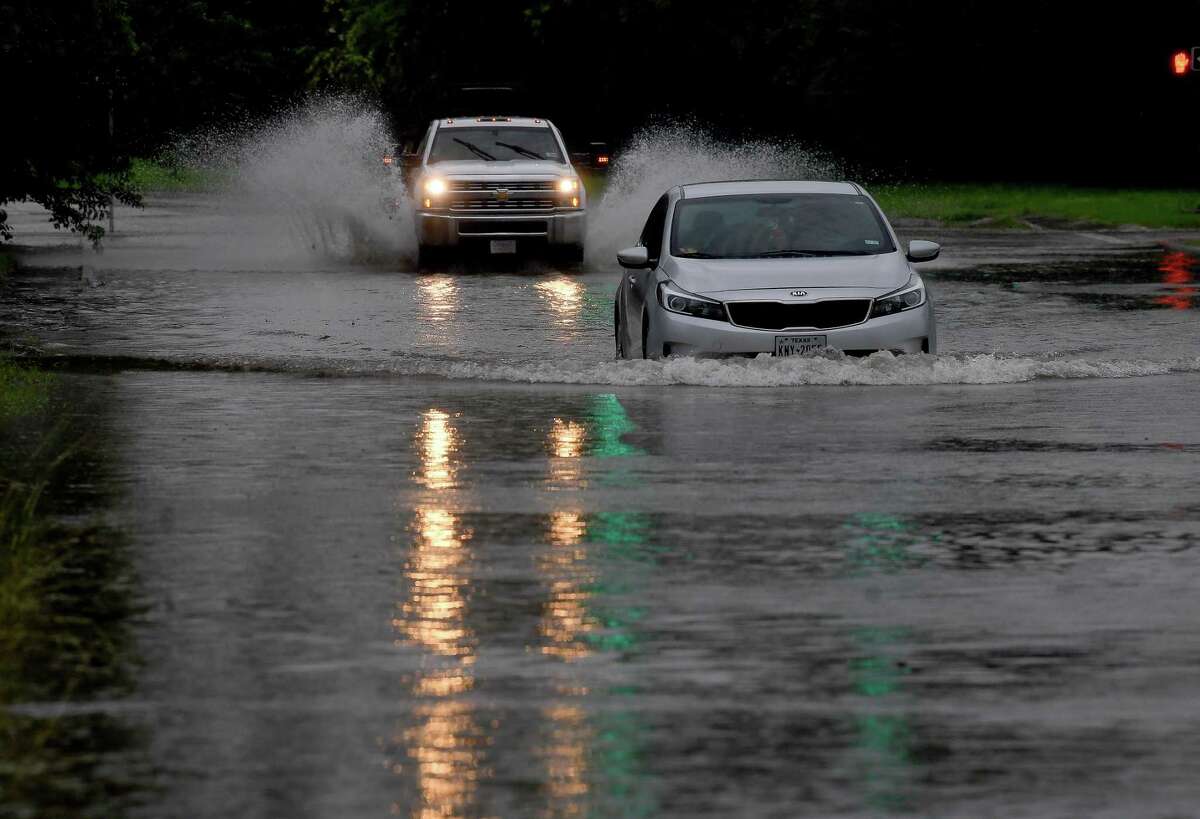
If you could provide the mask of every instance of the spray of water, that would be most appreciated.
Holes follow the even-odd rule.
[[[365,100],[342,95],[319,96],[261,126],[194,134],[176,144],[173,157],[183,165],[203,165],[227,180],[220,208],[237,224],[219,226],[222,250],[239,258],[297,262],[299,255],[318,260],[363,262],[411,260],[415,253],[413,218],[399,173],[385,169],[380,158],[394,150],[395,141],[381,112]],[[608,178],[604,195],[590,207],[587,243],[589,267],[609,266],[615,251],[634,242],[653,203],[669,187],[688,182],[759,178],[826,179],[838,177],[838,166],[830,157],[796,143],[772,141],[722,142],[697,125],[671,122],[652,125],[633,138],[622,150]]]
[[[647,215],[659,197],[671,187],[686,183],[743,179],[834,179],[840,175],[839,166],[828,156],[797,143],[772,141],[721,142],[698,125],[674,122],[651,125],[633,138],[620,153],[608,178],[605,193],[589,210],[588,257],[590,265],[610,264],[615,252],[636,242]]]
[[[389,261],[414,255],[415,243],[411,210],[405,206],[405,188],[398,172],[383,165],[382,157],[395,151],[395,141],[382,114],[367,102],[347,95],[315,96],[299,107],[262,124],[229,130],[212,130],[187,136],[173,147],[171,159],[182,166],[202,167],[222,180],[219,208],[231,224],[219,225],[221,246],[228,252],[249,260],[257,254],[274,259],[305,256],[319,260],[360,262]]]

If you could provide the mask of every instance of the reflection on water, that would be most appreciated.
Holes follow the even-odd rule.
[[[417,724],[401,732],[401,738],[414,765],[420,800],[410,814],[421,819],[468,816],[472,811],[487,738],[475,718],[473,705],[465,696],[473,688],[476,639],[466,622],[472,556],[468,545],[472,534],[465,529],[452,504],[461,442],[448,414],[433,408],[423,414],[417,440],[422,464],[414,480],[429,491],[414,511],[412,546],[404,571],[408,587],[407,598],[393,622],[398,644],[416,646],[425,652],[422,670],[416,675],[412,689],[419,702],[415,709]],[[403,812],[402,806],[393,805],[393,813]],[[403,765],[394,765],[396,772],[403,772]]]
[[[584,300],[585,289],[582,284],[571,278],[562,277],[541,282],[535,285],[535,289],[543,302],[549,307],[555,325],[564,328],[572,328],[578,323]]]
[[[583,486],[583,470],[579,459],[582,454],[587,433],[584,425],[579,422],[553,418],[548,444],[552,455],[550,466],[550,483],[553,488],[562,488],[577,489]]]
[[[422,321],[437,324],[450,320],[459,309],[459,288],[456,279],[449,275],[431,275],[421,277],[417,283],[418,318]]]
[[[587,531],[583,512],[567,505],[551,512],[548,520],[547,547],[538,560],[538,570],[550,585],[539,628],[542,639],[540,653],[569,664],[587,657],[593,652],[584,639],[597,625],[587,609],[591,593],[588,588],[593,579],[588,550],[583,542]],[[545,763],[545,801],[543,817],[585,816],[589,791],[588,765],[593,734],[583,702],[589,691],[576,671],[558,673],[550,683],[555,698],[542,710],[547,729],[539,754]],[[548,437],[550,482],[559,488],[578,489],[584,473],[580,462],[588,431],[583,423],[554,418]]]
[[[908,792],[913,783],[911,752],[913,737],[907,717],[897,714],[866,712],[856,716],[858,746],[865,759],[864,786],[864,801],[876,810],[895,811],[907,809],[910,805]],[[851,671],[855,692],[869,703],[871,708],[885,707],[897,699],[907,667],[892,657],[896,647],[907,640],[909,632],[904,628],[867,627],[855,630],[853,639],[860,656],[852,662]]]
[[[859,573],[893,572],[920,566],[924,561],[914,550],[926,540],[933,542],[940,538],[936,535],[923,539],[912,524],[887,514],[864,513],[854,516],[844,527],[847,559],[852,570]]]
[[[615,458],[645,454],[642,450],[625,442],[623,436],[634,431],[635,427],[615,394],[608,393],[593,396],[590,415],[595,440],[592,445],[592,454],[598,458]]]
[[[882,712],[886,708],[894,708],[901,693],[901,683],[908,666],[896,657],[897,649],[909,640],[908,628],[882,624],[856,628],[851,634],[855,657],[851,662],[850,672],[854,692],[863,699],[864,710],[854,716],[856,742],[862,763],[862,799],[872,809],[885,812],[905,811],[911,808],[910,794],[915,778],[911,750],[913,742],[912,731],[906,715]],[[887,514],[870,513],[857,515],[846,525],[848,558],[855,574],[889,573],[918,567],[922,561],[908,549],[922,540],[911,523]]]
[[[1166,253],[1159,266],[1159,270],[1163,275],[1163,283],[1172,286],[1173,292],[1156,298],[1158,304],[1174,309],[1183,310],[1189,309],[1195,304],[1200,291],[1194,285],[1193,266],[1196,261],[1194,256],[1184,252],[1177,251]]]
[[[532,754],[541,764],[538,814],[548,817],[599,815],[652,815],[653,803],[646,794],[641,769],[642,726],[633,705],[639,688],[630,680],[596,686],[592,662],[605,653],[636,650],[636,626],[646,615],[638,594],[654,564],[647,543],[650,523],[644,514],[626,510],[589,513],[581,498],[593,470],[606,481],[624,480],[617,458],[641,454],[620,439],[634,428],[614,395],[591,398],[584,413],[551,418],[545,434],[545,489],[553,504],[545,515],[533,560],[544,590],[537,626],[537,644],[528,656],[538,660],[545,699],[539,710],[542,725]],[[476,701],[476,667],[481,632],[471,626],[473,578],[477,570],[473,531],[464,523],[463,443],[455,416],[437,407],[423,412],[413,445],[419,461],[411,480],[420,488],[409,523],[409,550],[403,573],[405,589],[392,622],[397,646],[421,651],[421,665],[409,688],[416,702],[411,719],[393,731],[393,742],[404,750],[388,763],[395,774],[412,783],[414,797],[394,803],[392,812],[422,818],[475,816],[485,809],[481,783],[492,775],[486,760],[495,725],[482,719]],[[629,707],[592,707],[595,697],[628,699]]]
[[[588,566],[588,551],[580,545],[586,530],[583,513],[572,510],[556,510],[551,514],[549,537],[550,550],[539,560],[539,570],[550,582],[549,599],[545,605],[540,630],[545,640],[541,652],[568,661],[586,657],[591,651],[583,640],[584,636],[595,628],[595,623],[588,613],[586,606],[590,594],[586,586],[594,579]]]
[[[458,447],[455,430],[450,426],[450,418],[446,413],[432,408],[423,415],[422,424],[418,437],[421,450],[421,468],[416,476],[417,482],[431,490],[445,490],[453,487],[457,468],[451,459]]]
[[[646,559],[649,523],[643,514],[626,510],[586,514],[571,500],[564,500],[548,517],[546,547],[537,562],[548,588],[540,626],[540,654],[560,663],[549,682],[554,698],[543,710],[545,728],[539,754],[545,765],[543,817],[568,817],[592,815],[649,816],[656,811],[641,774],[642,725],[636,713],[621,707],[593,710],[587,703],[597,695],[634,701],[638,689],[633,683],[597,690],[588,680],[589,661],[603,653],[631,651],[637,643],[634,628],[645,612],[636,601],[642,575],[653,563]],[[581,456],[590,453],[603,484],[628,481],[624,467],[603,460],[642,453],[620,439],[635,428],[615,394],[594,395],[582,420],[554,419],[547,438],[550,487],[567,490],[583,488],[588,480]]]

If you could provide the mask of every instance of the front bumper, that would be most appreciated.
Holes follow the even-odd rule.
[[[825,335],[830,348],[856,353],[883,350],[908,353],[936,352],[936,328],[932,304],[928,299],[922,306],[890,316],[877,318],[852,326],[826,330],[761,330],[738,327],[728,323],[673,313],[656,304],[651,308],[656,311],[647,343],[648,352],[655,356],[664,354],[693,355],[715,354],[742,355],[774,352],[776,335]]]
[[[475,240],[504,239],[530,240],[556,245],[583,245],[586,231],[586,211],[574,210],[533,214],[462,214],[417,210],[416,215],[417,230],[420,244],[424,246],[449,247]]]

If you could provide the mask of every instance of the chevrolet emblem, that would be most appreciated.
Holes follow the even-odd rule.
[[[509,191],[506,189],[499,189],[495,191],[496,199],[502,201],[508,200],[509,196]]]

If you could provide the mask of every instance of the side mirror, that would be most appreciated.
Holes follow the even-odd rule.
[[[918,240],[914,240],[909,243],[906,258],[911,262],[917,263],[931,261],[937,258],[940,253],[940,245],[934,242]]]
[[[645,246],[636,246],[619,251],[617,255],[617,261],[622,267],[632,269],[644,269],[650,266],[648,251]]]

